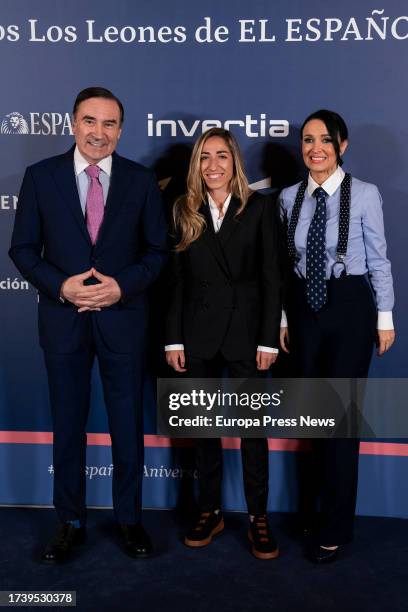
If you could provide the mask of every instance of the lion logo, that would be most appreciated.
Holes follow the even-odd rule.
[[[2,121],[0,130],[2,134],[29,134],[29,129],[28,124],[25,118],[19,112],[13,112],[6,115]]]

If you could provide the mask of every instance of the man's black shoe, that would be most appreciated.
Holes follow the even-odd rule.
[[[60,526],[56,534],[47,545],[42,556],[42,562],[48,564],[58,564],[63,563],[68,560],[74,546],[81,544],[85,541],[86,535],[86,528],[84,527],[77,528],[68,522]]]
[[[220,510],[218,513],[212,512],[201,512],[198,520],[194,527],[189,530],[184,538],[184,542],[187,546],[194,547],[203,547],[211,543],[213,537],[219,533],[224,529],[224,522],[222,514]]]
[[[319,564],[323,564],[332,562],[336,560],[338,556],[339,552],[339,547],[331,550],[318,545],[316,545],[309,551],[309,558],[314,562]]]
[[[276,558],[279,554],[278,546],[270,530],[266,514],[254,517],[253,521],[251,521],[248,533],[248,537],[252,545],[251,552],[256,558],[264,560]]]
[[[122,523],[120,526],[123,542],[124,551],[129,556],[133,558],[144,558],[150,555],[152,551],[152,544],[150,538],[140,523],[127,525]]]

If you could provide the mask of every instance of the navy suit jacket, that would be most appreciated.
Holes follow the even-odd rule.
[[[39,330],[41,347],[53,353],[71,353],[88,344],[92,333],[91,316],[95,317],[98,328],[109,348],[117,353],[131,353],[140,349],[144,343],[147,321],[146,289],[157,277],[167,257],[166,226],[160,193],[153,172],[134,162],[113,153],[111,180],[102,224],[95,246],[91,243],[80,203],[75,174],[72,148],[68,153],[47,159],[27,168],[21,188],[9,255],[21,273],[39,292]],[[122,291],[122,299],[117,303],[100,311],[79,313],[74,305],[68,302],[62,303],[59,298],[62,283],[70,276],[84,272],[93,266],[104,275],[114,276]]]

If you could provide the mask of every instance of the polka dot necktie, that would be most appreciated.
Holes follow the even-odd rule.
[[[320,187],[314,191],[314,197],[316,197],[316,209],[310,225],[307,237],[306,254],[306,293],[307,301],[313,311],[318,311],[327,302],[325,240],[326,230],[326,192]]]

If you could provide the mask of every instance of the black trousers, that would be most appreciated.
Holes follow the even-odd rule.
[[[86,520],[86,426],[90,405],[91,377],[93,362],[97,356],[107,411],[112,444],[113,471],[112,482],[113,505],[116,519],[119,523],[134,524],[140,520],[144,453],[143,438],[142,390],[143,380],[143,351],[132,354],[120,354],[111,352],[103,341],[94,316],[89,314],[92,328],[88,345],[72,354],[57,354],[46,352],[45,357],[49,387],[54,436],[53,453],[54,475],[54,504],[61,522],[77,520],[84,524]]]
[[[332,278],[327,282],[328,300],[325,306],[316,313],[311,310],[306,300],[306,288],[304,279],[294,278],[290,289],[288,311],[288,322],[290,338],[290,348],[294,364],[294,377],[327,378],[367,377],[375,341],[377,313],[371,289],[365,277],[342,275],[339,279]],[[359,439],[319,439],[312,441],[314,452],[311,456],[302,455],[302,471],[304,478],[301,499],[301,512],[310,516],[315,510],[316,497],[320,497],[320,520],[318,526],[318,537],[321,545],[339,545],[352,539],[357,490],[359,449]]]
[[[241,438],[241,452],[243,471],[244,490],[249,514],[258,515],[266,513],[268,496],[268,466],[269,456],[267,439]],[[208,438],[206,439],[196,439],[196,464],[199,480],[199,506],[201,511],[212,511],[221,508],[222,462],[222,447],[220,438]],[[192,378],[221,378],[224,368],[227,367],[229,375],[234,378],[252,378],[259,377],[263,374],[256,369],[255,352],[253,360],[235,361],[227,361],[220,353],[212,360],[204,360],[186,355],[187,377]]]

